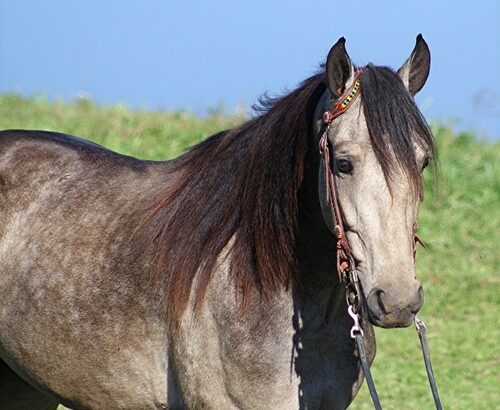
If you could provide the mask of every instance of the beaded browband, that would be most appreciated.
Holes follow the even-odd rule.
[[[338,101],[334,107],[330,110],[325,112],[323,116],[323,120],[327,125],[331,123],[331,121],[343,113],[349,108],[352,103],[360,93],[360,82],[359,78],[363,70],[358,69],[355,74],[353,84],[344,94]]]

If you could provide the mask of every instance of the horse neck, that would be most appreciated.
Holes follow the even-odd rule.
[[[335,239],[326,225],[320,203],[319,184],[319,172],[321,165],[319,150],[319,142],[322,131],[323,113],[330,104],[331,97],[329,92],[325,90],[317,102],[309,132],[309,145],[305,160],[303,183],[299,192],[299,207],[297,241],[299,269],[304,285],[310,287],[317,284],[320,288],[325,285],[329,287],[338,284],[336,269],[336,252]]]
[[[293,297],[294,301],[294,327],[298,333],[298,337],[309,337],[320,329],[324,329],[329,334],[337,334],[339,343],[346,343],[349,347],[352,340],[347,336],[353,320],[348,316],[345,295],[345,284],[339,282],[336,267],[336,240],[326,225],[320,205],[318,175],[319,177],[320,161],[317,146],[317,140],[309,150],[303,183],[299,195],[299,207],[297,241],[298,276]],[[365,333],[365,344],[370,357],[375,355],[375,339],[372,326],[367,319],[366,312],[364,308],[360,314],[362,318],[361,325]]]
[[[298,293],[304,298],[303,302],[307,304],[307,298],[313,298],[315,304],[323,304],[325,309],[332,308],[332,299],[338,298],[343,299],[343,286],[339,284],[336,269],[336,254],[335,241],[324,220],[320,206],[320,201],[318,189],[318,173],[320,165],[318,152],[317,154],[316,143],[308,152],[307,165],[303,182],[299,195],[299,213],[298,217],[297,246],[296,250],[299,270],[297,284]]]

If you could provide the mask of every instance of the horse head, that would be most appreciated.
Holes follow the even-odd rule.
[[[327,88],[316,109],[318,136],[325,133],[331,153],[329,166],[334,176],[335,191],[346,236],[359,274],[369,318],[373,324],[383,327],[401,327],[410,325],[423,303],[423,289],[416,276],[414,258],[417,216],[422,196],[422,173],[433,154],[433,141],[429,130],[412,98],[423,86],[427,79],[430,65],[430,52],[423,38],[419,35],[413,52],[397,73],[388,68],[369,65],[361,69],[355,68],[346,51],[342,38],[330,50],[326,64]],[[332,221],[330,203],[325,186],[324,160],[322,160],[319,175],[319,193],[324,219],[332,233],[336,234]],[[323,113],[328,112],[342,100],[351,95],[355,84],[360,97],[347,101],[350,106],[325,125],[321,120]]]

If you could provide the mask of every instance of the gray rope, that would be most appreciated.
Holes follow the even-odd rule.
[[[429,382],[435,404],[437,410],[442,410],[442,406],[439,395],[432,366],[430,355],[426,338],[426,328],[424,322],[417,316],[415,316],[415,325],[419,338],[423,354],[424,361]]]
[[[356,332],[355,338],[357,345],[359,356],[370,394],[375,410],[382,410],[382,408],[376,389],[374,382],[367,359],[366,354],[364,343],[363,336],[361,332]]]

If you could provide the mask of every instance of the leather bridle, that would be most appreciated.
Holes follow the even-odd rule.
[[[319,142],[319,150],[323,160],[326,200],[330,209],[332,226],[337,239],[336,243],[337,257],[337,270],[340,281],[347,281],[347,271],[355,265],[351,247],[346,236],[344,226],[342,214],[338,199],[334,176],[331,165],[331,156],[329,146],[328,134],[329,128],[333,120],[345,112],[351,105],[360,93],[360,83],[359,78],[362,70],[358,70],[355,75],[353,82],[353,86],[342,96],[331,110],[326,111],[323,115],[323,122],[327,126]]]
[[[348,110],[356,99],[361,93],[361,83],[360,79],[363,69],[359,69],[355,72],[352,84],[336,101],[335,105],[323,114],[323,122],[326,127],[319,141],[319,151],[322,158],[325,187],[326,202],[329,208],[329,214],[336,239],[336,265],[340,283],[346,283],[346,298],[349,316],[353,319],[354,323],[351,329],[350,335],[356,341],[358,353],[374,407],[378,410],[382,409],[371,373],[365,350],[363,330],[360,324],[360,315],[362,307],[362,299],[363,295],[352,249],[346,235],[341,207],[338,198],[334,174],[332,168],[332,158],[329,145],[328,134],[332,121]],[[442,410],[442,407],[436,385],[425,334],[426,328],[422,320],[415,316],[415,323],[422,349],[429,382],[437,410]],[[413,227],[414,243],[413,256],[415,260],[417,242],[425,246],[417,234],[418,225],[416,221]]]

